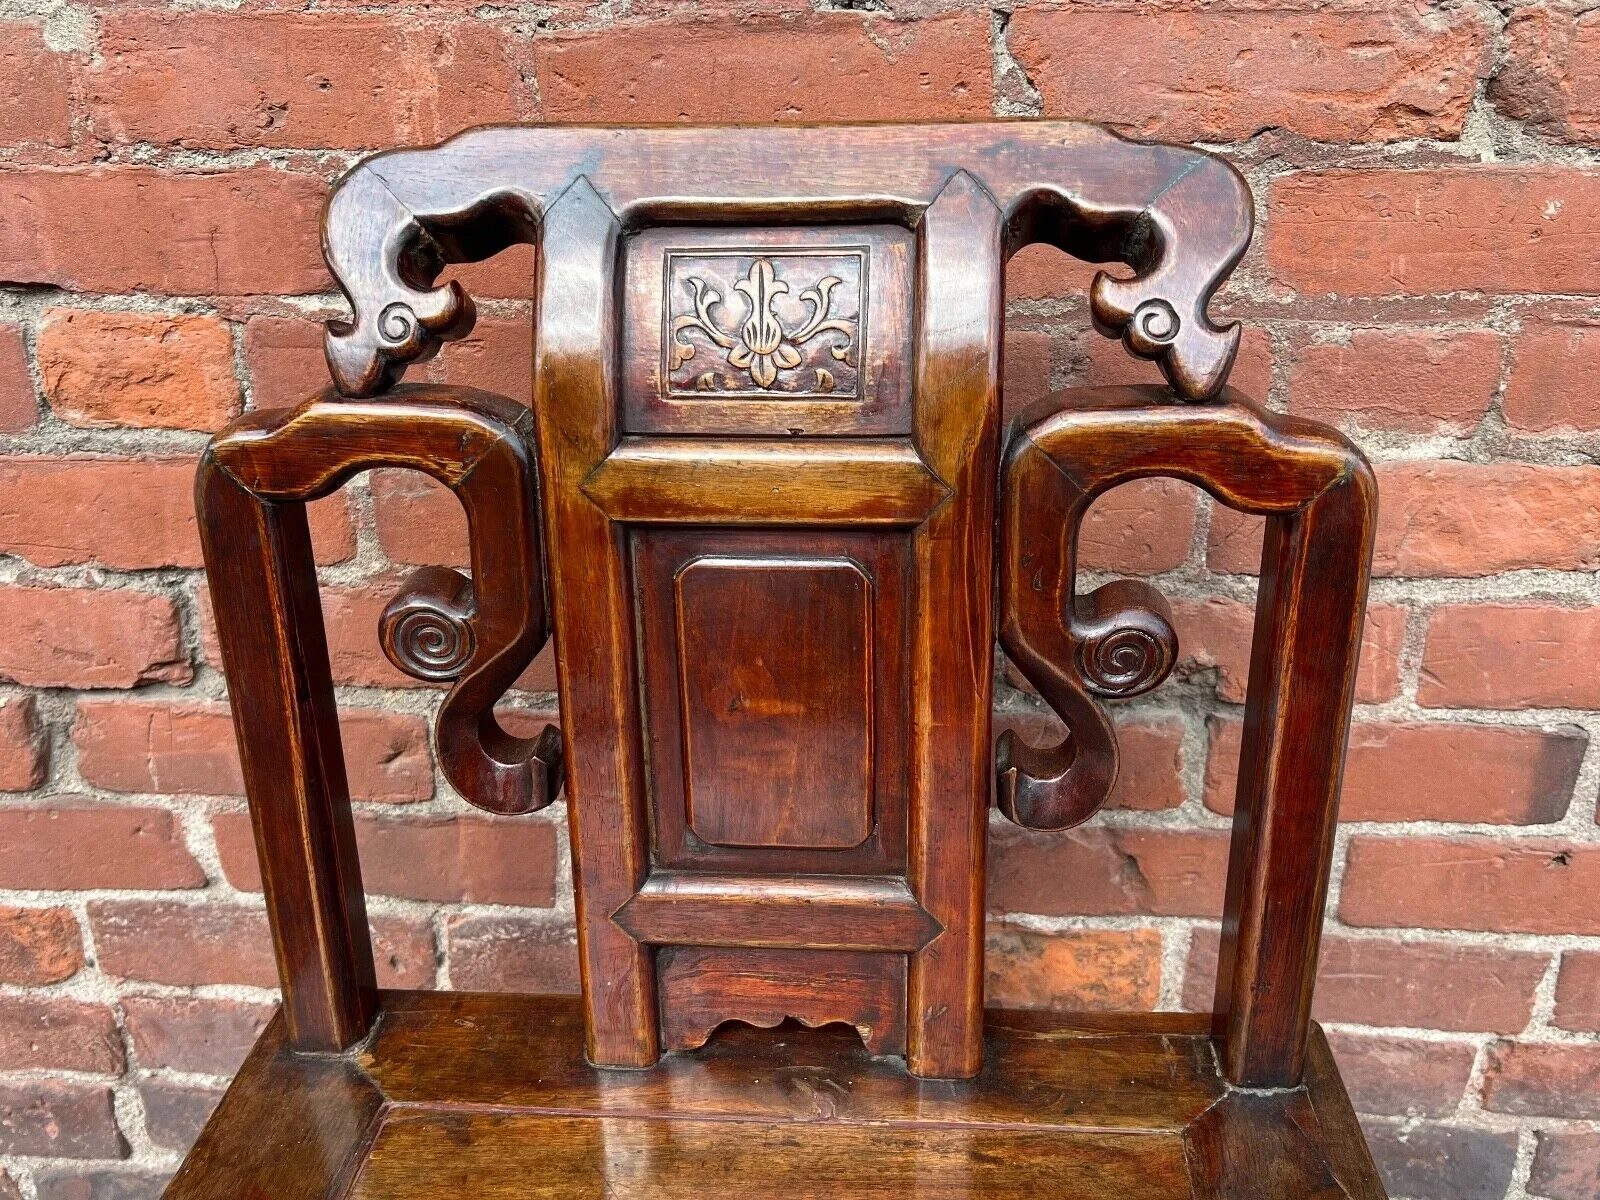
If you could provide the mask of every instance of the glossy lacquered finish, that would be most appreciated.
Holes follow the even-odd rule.
[[[205,550],[284,992],[285,1008],[174,1186],[178,1196],[687,1195],[735,1181],[739,1194],[1371,1197],[1382,1193],[1308,1014],[1370,553],[1375,497],[1367,464],[1331,430],[1269,413],[1224,387],[1240,330],[1212,324],[1205,305],[1248,245],[1252,200],[1232,168],[1193,149],[1130,143],[1087,125],[1037,122],[828,128],[499,128],[369,160],[340,183],[324,218],[326,254],[355,314],[327,331],[333,390],[291,411],[251,414],[213,440],[197,486]],[[1158,685],[1177,653],[1164,599],[1128,581],[1074,596],[1076,544],[1087,507],[1103,490],[1148,474],[1188,479],[1230,506],[1268,517],[1215,1014],[1206,1019],[1129,1016],[1122,1024],[983,1013],[984,878],[989,803],[1033,829],[1064,829],[1092,815],[1116,780],[1116,743],[1098,702]],[[304,505],[374,466],[424,470],[452,488],[468,514],[472,574],[422,567],[387,607],[376,634],[399,669],[448,687],[435,724],[443,774],[468,802],[505,815],[568,802],[583,999],[378,997]],[[1003,430],[1000,397],[1004,261],[1033,240],[1132,271],[1095,277],[1090,307],[1099,328],[1159,364],[1172,386],[1059,393]],[[539,245],[531,403],[441,386],[394,386],[405,367],[470,329],[473,307],[459,285],[432,286],[446,263],[481,259],[518,240]],[[995,633],[1067,725],[1062,746],[990,743]],[[553,636],[562,729],[515,737],[495,720],[495,702]],[[280,1154],[245,1145],[269,1089],[297,1097]],[[817,1041],[764,1032],[790,1020],[855,1031]],[[771,1094],[777,1080],[809,1097],[803,1114]],[[410,1100],[396,1090],[406,1070],[428,1080]]]
[[[701,1200],[710,1193],[757,1200],[868,1198],[872,1200],[973,1200],[1111,1197],[1128,1200],[1381,1200],[1383,1194],[1321,1032],[1313,1028],[1304,1087],[1274,1092],[1232,1090],[1220,1076],[1204,1015],[1156,1014],[1116,1017],[990,1012],[986,1018],[984,1068],[970,1081],[928,1081],[910,1075],[898,1058],[873,1056],[848,1028],[759,1030],[730,1026],[695,1054],[669,1055],[648,1072],[596,1069],[581,1057],[583,1015],[575,998],[393,992],[384,996],[375,1032],[363,1047],[342,1057],[296,1054],[280,1018],[269,1026],[167,1193],[168,1200],[323,1200],[421,1200],[473,1195],[488,1200],[654,1198]]]

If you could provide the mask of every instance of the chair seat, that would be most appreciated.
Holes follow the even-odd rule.
[[[268,1026],[165,1195],[171,1200],[509,1198],[815,1198],[1115,1197],[1119,1200],[1381,1200],[1384,1194],[1323,1035],[1314,1026],[1305,1087],[1274,1091],[1231,1090],[1220,1078],[1205,1015],[986,1013],[984,1070],[974,1081],[926,1081],[908,1075],[899,1059],[872,1057],[852,1029],[727,1026],[700,1052],[669,1055],[647,1071],[598,1070],[583,1060],[583,1017],[577,997],[388,991],[376,1029],[362,1048],[343,1056],[293,1053],[281,1015]]]

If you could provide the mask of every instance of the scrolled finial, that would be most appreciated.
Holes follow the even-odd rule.
[[[444,683],[456,679],[470,662],[477,643],[471,622],[474,610],[472,583],[456,571],[441,567],[423,567],[408,577],[401,590],[384,609],[379,622],[380,641],[386,657],[402,672],[427,682]]]

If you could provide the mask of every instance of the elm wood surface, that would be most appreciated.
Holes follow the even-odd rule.
[[[358,1050],[342,1056],[297,1054],[279,1017],[270,1024],[167,1192],[168,1199],[417,1200],[450,1194],[499,1198],[702,1197],[712,1188],[743,1197],[911,1197],[963,1200],[1058,1196],[1170,1200],[1379,1200],[1383,1195],[1323,1038],[1313,1026],[1304,1086],[1270,1092],[1232,1090],[1219,1074],[1204,1015],[986,1014],[984,1067],[972,1081],[919,1080],[897,1058],[872,1055],[848,1028],[725,1029],[697,1053],[668,1055],[647,1071],[598,1070],[582,1060],[582,1009],[576,998],[385,992],[374,1034]]]
[[[1330,431],[1273,416],[1222,390],[1240,331],[1213,326],[1204,309],[1249,241],[1251,197],[1231,168],[1197,151],[1129,143],[1083,125],[1044,123],[820,129],[488,129],[363,164],[338,187],[325,217],[324,244],[355,318],[329,327],[329,364],[343,395],[244,419],[214,440],[198,482],[204,541],[284,991],[286,1016],[242,1090],[304,1088],[333,1140],[260,1168],[274,1187],[301,1171],[310,1194],[399,1195],[404,1187],[513,1193],[534,1170],[557,1195],[701,1190],[789,1163],[791,1190],[1006,1195],[1031,1190],[1223,1197],[1382,1195],[1307,1014],[1372,531],[1371,473]],[[983,876],[990,785],[1013,820],[1058,829],[1092,812],[1115,780],[1115,743],[1092,699],[1153,687],[1175,656],[1164,600],[1135,582],[1073,595],[1077,528],[1094,494],[1150,473],[1186,478],[1269,522],[1215,1012],[1210,1019],[1126,1017],[1121,1024],[999,1015],[982,1024]],[[383,613],[379,639],[401,670],[450,686],[435,728],[442,769],[470,803],[513,814],[568,796],[583,997],[540,1040],[545,1000],[390,998],[376,1033],[372,964],[304,503],[377,465],[424,469],[449,485],[467,510],[473,574],[422,567]],[[1009,438],[999,425],[1003,260],[1035,239],[1134,273],[1096,276],[1089,305],[1100,328],[1161,365],[1175,389],[1113,389],[1054,397]],[[404,367],[471,327],[471,302],[457,285],[430,286],[445,263],[478,260],[517,240],[539,245],[531,405],[456,388],[391,388]],[[465,1059],[587,1057],[606,1103],[475,1107],[448,1090],[371,1113],[350,1064],[379,1080],[386,1029],[419,1039],[437,1022],[474,1044]],[[747,1092],[793,1069],[799,1043],[782,1033],[706,1038],[728,1018],[766,1026],[787,1017],[856,1027],[841,1055],[894,1054],[806,1093],[831,1116],[850,1087],[890,1104],[891,1152],[865,1163],[858,1121],[767,1131],[772,1114],[704,1107],[696,1097],[718,1061]],[[1069,743],[1039,750],[1009,740],[990,764],[995,569],[1000,569],[1002,642],[1068,722]],[[556,638],[562,731],[514,739],[497,724],[492,707],[549,636]],[[256,1098],[226,1103],[179,1179],[192,1195],[253,1195],[218,1146]],[[1135,1065],[1169,1092],[1200,1059],[1213,1094],[1176,1124]],[[1065,1070],[1099,1090],[1059,1128],[1035,1129],[1066,1088]],[[968,1131],[957,1113],[1004,1093],[1034,1105]],[[644,1110],[618,1078],[665,1090]],[[950,1120],[977,1141],[952,1150]]]

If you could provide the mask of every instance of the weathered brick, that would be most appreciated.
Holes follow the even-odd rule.
[[[993,830],[989,859],[988,900],[991,911],[1059,915],[1149,914],[1154,915],[1216,916],[1220,911],[1229,837],[1223,831],[1183,831],[1094,827],[1044,834],[1009,827]]]
[[[1589,667],[1600,654],[1600,609],[1560,609],[1528,604],[1483,604],[1442,606],[1434,611],[1429,622],[1418,689],[1418,703],[1432,707],[1474,707],[1512,709],[1539,707],[1600,708],[1600,676]]]
[[[129,1149],[116,1124],[110,1088],[103,1086],[38,1080],[0,1085],[0,1153],[81,1159],[118,1159],[128,1157]]]
[[[0,457],[0,549],[46,567],[94,561],[125,569],[201,565],[193,498],[194,458],[152,460],[79,456],[61,457]]]
[[[1502,1041],[1490,1046],[1483,1074],[1483,1104],[1488,1110],[1523,1115],[1564,1117],[1585,1120],[1600,1120],[1600,1089],[1594,1085],[1600,1077],[1600,1044],[1573,1045]]]
[[[148,1079],[141,1083],[139,1090],[145,1109],[145,1129],[155,1145],[183,1153],[190,1148],[223,1095],[223,1089],[174,1083],[159,1079]]]
[[[125,1067],[125,1058],[113,1011],[108,1006],[58,997],[0,996],[0,1068],[11,1070],[57,1069],[119,1075]]]
[[[1334,1031],[1327,1034],[1344,1081],[1356,1110],[1371,1114],[1436,1117],[1454,1114],[1465,1093],[1476,1056],[1476,1046],[1462,1042],[1441,1042]]]
[[[0,907],[0,982],[21,985],[43,985],[60,982],[74,976],[84,963],[84,954],[78,925],[72,911],[63,907],[33,908]]]
[[[1120,759],[1117,779],[1105,807],[1145,810],[1163,810],[1179,807],[1185,798],[1183,782],[1184,758],[1183,751],[1184,723],[1178,718],[1121,719],[1116,726]],[[997,739],[1003,731],[1012,730],[1027,744],[1038,746],[1058,744],[1067,734],[1061,721],[1048,711],[1007,711],[994,714],[994,731]]]
[[[33,143],[61,147],[71,143],[71,55],[51,50],[45,43],[43,25],[33,22],[0,20],[0,145],[12,146]]]
[[[1143,137],[1187,141],[1244,141],[1265,130],[1282,128],[1319,141],[1369,141],[1413,137],[1459,137],[1484,55],[1485,31],[1470,15],[1431,20],[1410,9],[1318,11],[1140,9],[1124,11],[1079,7],[1056,10],[1018,9],[1008,26],[1008,47],[1042,95],[1047,114],[1107,122]],[[1138,54],[1106,54],[1109,46],[1138,46]]]
[[[226,704],[87,698],[79,701],[72,735],[79,752],[78,769],[84,779],[95,786],[119,792],[216,795],[245,794],[233,726]],[[405,713],[344,709],[340,711],[340,728],[352,799],[404,803],[431,798],[434,784],[426,721]]]
[[[250,376],[254,406],[261,409],[292,407],[331,385],[323,349],[323,326],[320,321],[304,318],[257,316],[246,321],[243,340],[244,356]]]
[[[531,385],[533,366],[533,329],[531,316],[524,318],[480,317],[467,337],[448,343],[428,366],[429,377],[448,384],[475,387],[505,395],[526,403]],[[521,266],[522,257],[533,248],[516,246],[514,253],[501,255],[483,264],[473,264],[485,278],[468,289],[472,295],[506,295],[524,297],[532,295],[536,287],[534,274]]]
[[[181,826],[166,809],[104,804],[61,797],[53,801],[0,808],[0,886],[27,889],[120,888],[196,888],[205,885],[205,872],[184,844]]]
[[[1592,294],[1600,292],[1600,172],[1551,166],[1477,166],[1407,170],[1362,169],[1300,172],[1277,178],[1268,191],[1269,220],[1264,243],[1267,268],[1276,281],[1299,292],[1378,296],[1451,292]]]
[[[539,86],[545,121],[809,121],[895,119],[914,112],[921,119],[987,116],[992,111],[992,74],[987,13],[960,13],[919,21],[865,19],[848,12],[807,12],[777,16],[757,14],[738,21],[684,19],[669,25],[645,24],[535,38],[529,49]],[[696,60],[717,63],[715,72],[684,68]]]
[[[465,568],[469,561],[467,516],[455,496],[444,484],[417,471],[386,470],[373,473],[371,480],[375,524],[382,550],[395,563],[410,565],[433,564]]]
[[[1582,4],[1554,0],[1513,10],[1506,27],[1507,57],[1490,84],[1490,96],[1501,111],[1558,140],[1592,144],[1600,140],[1600,19],[1594,10],[1580,11]]]
[[[551,823],[523,818],[497,818],[475,815],[439,816],[398,820],[361,815],[355,820],[363,884],[367,893],[446,902],[490,903],[534,907],[549,907],[555,899],[556,829]],[[261,887],[258,861],[246,813],[229,813],[213,818],[224,873],[235,887],[254,891]]]
[[[1566,1029],[1588,1032],[1600,1032],[1600,952],[1569,949],[1563,952],[1555,999],[1554,1024]]]
[[[1065,385],[1078,386],[1166,385],[1159,368],[1154,362],[1137,357],[1128,352],[1119,339],[1109,339],[1091,328],[1085,328],[1072,345],[1072,359]],[[1229,385],[1259,401],[1265,401],[1271,387],[1275,354],[1270,334],[1259,325],[1248,324],[1243,327],[1240,346],[1229,376]]]
[[[19,432],[32,426],[38,420],[39,404],[32,377],[29,372],[25,347],[20,330],[10,325],[0,325],[0,433]]]
[[[1528,1184],[1529,1194],[1556,1200],[1591,1200],[1600,1193],[1600,1132],[1553,1130],[1537,1130],[1537,1146]]]
[[[159,1200],[170,1177],[164,1173],[138,1170],[99,1169],[86,1171],[36,1171],[35,1180],[39,1200]]]
[[[1417,433],[1469,433],[1485,415],[1499,385],[1502,347],[1500,335],[1490,331],[1444,331],[1403,329],[1355,329],[1345,342],[1313,342],[1298,349],[1289,375],[1289,406],[1292,413],[1335,424],[1347,416],[1363,429],[1394,430]]]
[[[1531,727],[1452,724],[1356,722],[1352,727],[1347,751],[1339,815],[1345,821],[1438,821],[1528,824],[1555,822],[1565,816],[1587,745],[1587,735],[1575,727],[1546,731]],[[1236,720],[1214,716],[1209,721],[1210,747],[1206,775],[1205,804],[1216,812],[1231,813],[1234,807],[1242,725]]]
[[[111,976],[181,986],[225,983],[275,988],[277,977],[265,910],[214,902],[189,905],[158,901],[91,901],[88,911],[101,969]],[[379,986],[415,988],[433,985],[435,948],[430,925],[424,920],[382,916],[371,920]]]
[[[985,1004],[998,1007],[1108,1011],[1143,1011],[1153,1009],[1160,999],[1162,940],[1159,930],[1079,930],[1050,933],[1000,927],[989,930],[986,940]]]
[[[571,994],[579,991],[578,959],[575,930],[565,918],[457,915],[450,916],[446,929],[452,986],[465,990]]]
[[[0,227],[0,282],[52,285],[75,290],[123,293],[141,290],[170,295],[320,294],[329,284],[319,247],[318,216],[326,188],[315,176],[262,167],[211,173],[172,173],[146,165],[0,171],[0,207],[9,217]]]
[[[222,998],[126,996],[122,1003],[138,1067],[145,1069],[166,1068],[179,1071],[215,1075],[233,1075],[273,1013],[275,1006]]]
[[[1152,574],[1173,569],[1187,560],[1193,539],[1198,493],[1191,485],[1172,479],[1141,479],[1119,486],[1097,498],[1080,526],[1079,558],[1081,567],[1135,575]]]
[[[1600,428],[1600,405],[1595,402],[1594,380],[1600,377],[1600,321],[1592,319],[1527,320],[1514,344],[1514,361],[1503,404],[1506,421],[1513,429],[1536,433],[1577,431],[1590,432]]]
[[[8,632],[0,642],[0,678],[32,687],[125,688],[153,682],[186,683],[193,674],[183,646],[177,609],[169,597],[126,589],[0,587],[0,627]]]
[[[1593,899],[1600,891],[1600,847],[1549,839],[1508,841],[1479,838],[1391,838],[1361,835],[1351,839],[1339,913],[1348,924],[1364,926],[1404,926],[1550,934],[1600,934],[1600,911]]]
[[[1466,1032],[1521,1032],[1532,1016],[1535,991],[1549,962],[1548,954],[1449,943],[1327,936],[1322,942],[1313,1014],[1318,1020],[1384,1027],[1433,1029]],[[1185,974],[1184,1004],[1193,1010],[1208,1010],[1213,1002],[1219,935],[1214,929],[1195,931]]]
[[[1414,1200],[1503,1200],[1515,1169],[1518,1135],[1432,1123],[1408,1123],[1364,1122],[1362,1127],[1388,1193]]]
[[[1217,695],[1227,703],[1242,703],[1246,696],[1254,614],[1253,605],[1220,598],[1201,600],[1176,600],[1172,604],[1180,654],[1177,670],[1181,675],[1213,670],[1217,672]],[[1404,636],[1406,609],[1374,602],[1368,606],[1358,669],[1356,696],[1358,702],[1377,703],[1391,698],[1399,692],[1399,655]]]
[[[46,777],[49,761],[49,745],[38,715],[35,698],[30,694],[0,698],[0,791],[29,791],[41,785]]]
[[[469,122],[510,121],[519,116],[511,96],[518,82],[494,27],[471,22],[419,25],[377,15],[331,12],[214,12],[131,8],[106,13],[99,43],[103,64],[90,78],[89,102],[97,135],[109,139],[221,150],[253,146],[364,148],[437,141]]]
[[[1042,398],[1051,390],[1053,338],[1045,331],[1007,328],[1004,339],[1002,393],[1004,418],[1008,419],[1027,405]]]
[[[37,336],[37,355],[46,398],[56,416],[74,425],[89,427],[123,426],[215,430],[238,413],[243,402],[233,370],[233,346],[229,326],[215,317],[57,308],[45,312]]]

